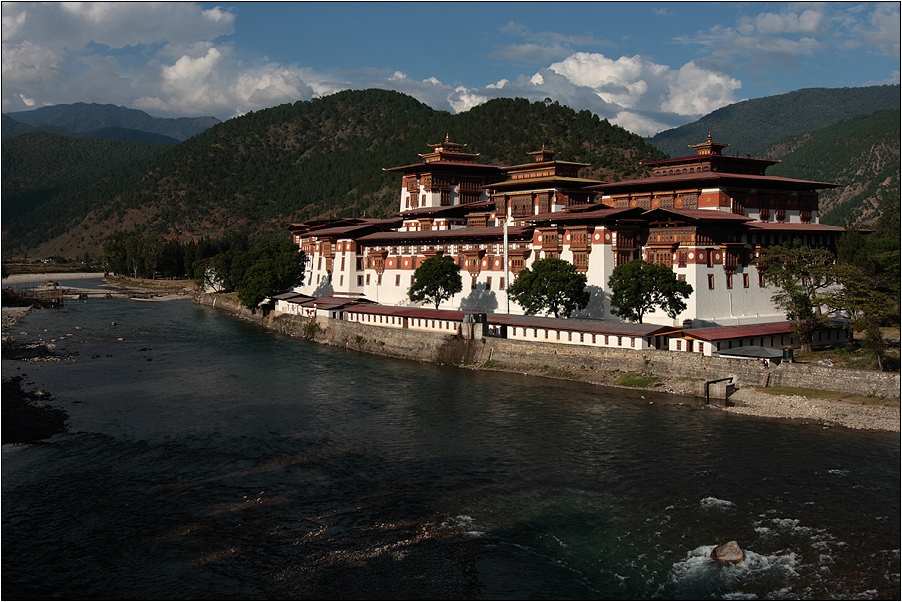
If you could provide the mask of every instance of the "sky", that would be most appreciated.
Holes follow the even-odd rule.
[[[717,109],[736,102],[814,87],[838,88],[900,83],[900,3],[658,2],[250,2],[203,3],[171,2],[2,3],[2,111],[6,113],[59,104],[80,102],[122,105],[160,117],[213,116],[223,120],[267,107],[319,97],[347,89],[381,88],[401,91],[441,111],[462,112],[496,97],[549,98],[580,111],[586,109],[643,137],[693,121]]]

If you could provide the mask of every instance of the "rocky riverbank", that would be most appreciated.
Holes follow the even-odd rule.
[[[753,387],[744,387],[733,394],[729,400],[733,404],[721,409],[734,413],[766,417],[816,422],[829,426],[839,426],[856,429],[867,429],[900,432],[900,407],[897,401],[895,405],[851,403],[796,395],[772,395],[759,388]]]

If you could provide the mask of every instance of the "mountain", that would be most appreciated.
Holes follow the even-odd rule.
[[[804,89],[785,94],[743,101],[717,110],[693,123],[659,133],[647,141],[673,158],[691,154],[690,144],[697,144],[711,134],[715,140],[731,144],[724,153],[736,156],[749,155],[758,149],[791,135],[804,133],[864,114],[869,114],[879,110],[899,110],[902,103],[899,84],[869,87],[832,89],[822,88]]]
[[[500,165],[532,162],[527,153],[546,146],[559,152],[558,159],[590,163],[583,175],[607,180],[634,177],[645,172],[639,162],[664,157],[640,137],[584,111],[578,112],[559,104],[499,98],[457,115],[435,110],[406,95],[386,90],[353,90],[254,112],[219,124],[167,150],[147,165],[87,193],[79,186],[45,201],[37,211],[9,219],[4,212],[3,249],[31,248],[44,255],[82,255],[85,250],[97,252],[104,236],[118,229],[170,237],[216,236],[228,229],[241,229],[251,234],[284,229],[291,221],[338,216],[388,216],[397,210],[400,187],[398,176],[383,169],[408,164],[446,137],[468,144],[467,151],[480,153],[479,161]],[[2,149],[5,169],[8,150],[6,140]]]
[[[771,175],[832,182],[841,185],[836,189],[822,191],[820,195],[821,222],[834,225],[843,225],[849,220],[860,222],[874,222],[892,199],[898,200],[900,196],[900,114],[898,110],[890,110],[861,116],[803,134],[786,138],[757,151],[752,155],[758,158],[781,160],[767,171]]]
[[[52,126],[34,126],[13,119],[5,114],[3,114],[0,124],[0,131],[2,131],[2,138],[4,139],[28,133],[42,132],[63,135],[74,136],[75,133],[62,127]]]
[[[99,139],[88,140],[40,132],[19,135],[2,141],[2,190],[3,240],[4,250],[10,248],[8,244],[27,249],[35,247],[43,240],[56,237],[65,232],[65,224],[85,220],[81,208],[97,199],[109,198],[111,183],[118,183],[143,168],[155,157],[167,151],[171,145],[128,142]]]
[[[118,127],[108,127],[80,132],[76,132],[57,126],[34,126],[16,121],[6,115],[2,115],[2,139],[14,137],[23,134],[41,132],[68,136],[85,139],[103,139],[175,145],[181,142],[174,138],[160,134]]]
[[[49,106],[27,111],[14,112],[5,114],[13,120],[29,125],[41,127],[48,126],[57,127],[77,133],[113,127],[159,134],[181,141],[197,134],[221,122],[214,117],[172,118],[161,118],[153,117],[143,111],[109,104],[99,104],[75,103]]]

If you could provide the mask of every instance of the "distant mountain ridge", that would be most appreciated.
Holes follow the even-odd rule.
[[[383,168],[409,164],[447,135],[479,155],[478,161],[498,165],[514,165],[531,162],[526,153],[545,147],[558,152],[556,159],[589,164],[582,176],[611,182],[646,175],[642,162],[663,158],[664,154],[645,140],[590,113],[551,103],[499,98],[457,115],[435,110],[409,96],[388,90],[350,90],[323,97],[257,111],[220,123],[179,144],[167,146],[134,142],[105,147],[92,140],[30,137],[47,135],[33,134],[3,140],[3,252],[75,257],[98,252],[104,237],[116,231],[183,239],[220,235],[235,230],[251,235],[280,230],[293,221],[337,217],[382,217],[397,212],[400,186],[397,175]],[[840,226],[846,219],[871,220],[883,210],[888,199],[899,197],[899,106],[889,111],[855,117],[788,137],[783,133],[755,155],[782,160],[767,173],[840,184],[842,189],[822,193],[822,221]],[[899,97],[899,86],[878,86],[861,94],[840,90],[841,103],[829,90],[782,96],[775,105],[763,102],[744,103],[740,112],[720,110],[713,137],[735,149],[745,124],[769,124],[792,114],[813,115],[829,104],[835,113],[871,108],[867,95],[878,99],[877,105]],[[702,125],[679,154],[706,139],[709,130]],[[763,140],[782,130],[780,126],[746,139]],[[115,170],[110,170],[105,153],[116,153]],[[738,124],[725,123],[722,115],[740,115]],[[101,184],[90,179],[92,169],[103,177]],[[811,100],[812,106],[785,107]],[[756,106],[762,114],[748,113]]]
[[[842,226],[847,222],[874,222],[894,198],[897,202],[900,195],[900,135],[902,123],[898,109],[865,115],[781,140],[759,151],[756,157],[782,161],[768,170],[768,174],[840,184],[840,188],[820,191],[820,216],[823,223]]]
[[[37,127],[56,127],[77,133],[114,127],[153,133],[183,141],[221,122],[216,117],[165,118],[153,117],[143,111],[110,104],[82,103],[49,106],[27,111],[12,112],[5,115],[16,121]]]
[[[2,138],[6,139],[25,134],[40,133],[46,133],[83,139],[102,139],[172,145],[178,144],[180,141],[174,138],[160,134],[119,127],[107,127],[80,132],[76,132],[57,126],[34,126],[16,121],[6,115],[2,115]]]
[[[545,146],[558,152],[558,159],[590,164],[582,175],[602,180],[636,177],[646,173],[640,162],[662,158],[662,154],[637,136],[586,111],[577,112],[558,103],[530,102],[524,99],[495,99],[460,114],[437,111],[407,95],[388,90],[349,90],[320,98],[264,109],[223,122],[165,151],[147,164],[121,175],[104,187],[76,197],[77,187],[53,187],[52,198],[29,196],[36,209],[29,212],[20,202],[20,214],[3,221],[3,249],[39,249],[33,254],[78,256],[98,250],[104,237],[117,230],[136,231],[143,234],[184,238],[219,235],[226,230],[241,229],[252,235],[284,229],[289,222],[330,217],[387,217],[398,210],[400,183],[396,174],[383,170],[419,160],[418,156],[448,136],[479,155],[479,161],[500,165],[531,163],[529,153]],[[22,163],[22,181],[47,191],[45,181],[25,171],[41,157],[33,155]],[[3,169],[23,150],[9,144],[21,137],[3,140]],[[4,205],[31,191],[23,187],[17,191],[3,190]]]
[[[695,122],[662,132],[645,140],[673,158],[693,154],[689,146],[705,139],[709,132],[716,141],[730,144],[724,153],[735,156],[756,155],[758,150],[785,137],[821,128],[879,110],[899,110],[902,104],[899,84],[856,88],[810,88],[779,95],[743,101],[716,110]]]

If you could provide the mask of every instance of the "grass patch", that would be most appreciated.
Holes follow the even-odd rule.
[[[126,288],[140,288],[164,291],[181,292],[186,288],[195,289],[195,284],[193,280],[183,279],[176,280],[153,279],[138,279],[121,276],[109,276],[105,278],[107,282]]]
[[[501,366],[499,363],[494,360],[490,359],[483,363],[482,367],[487,369],[491,369],[500,368]]]
[[[560,368],[555,368],[547,365],[542,368],[544,374],[550,377],[556,378],[569,379],[575,379],[577,375],[568,370]]]
[[[831,401],[836,401],[861,405],[872,405],[894,407],[900,404],[899,400],[877,397],[871,397],[834,391],[813,389],[799,387],[783,386],[775,386],[764,389],[747,386],[743,389],[747,388],[763,392],[771,395],[802,396],[807,398],[820,399]]]
[[[658,378],[654,376],[646,376],[629,372],[631,373],[623,373],[618,375],[618,381],[621,386],[631,387],[646,388],[657,382]]]
[[[877,366],[876,361],[871,354],[860,347],[861,337],[857,337],[855,342],[851,345],[831,347],[814,350],[810,353],[806,353],[796,350],[794,354],[795,361],[807,364],[815,364],[822,360],[828,359],[837,367],[867,370],[876,370]],[[898,349],[888,349],[884,362],[885,371],[896,372],[900,371],[900,357]],[[898,330],[895,330],[895,338],[898,338]],[[884,337],[888,337],[885,331]]]

